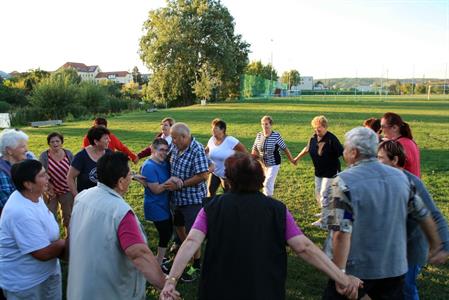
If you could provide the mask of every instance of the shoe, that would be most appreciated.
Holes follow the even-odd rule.
[[[175,243],[173,243],[168,252],[169,254],[170,255],[174,257],[176,256],[178,250],[179,250],[180,247],[181,246]]]
[[[322,215],[322,213],[318,213],[313,216],[317,217],[321,217]]]
[[[316,221],[310,224],[313,226],[321,228],[322,227],[322,223],[320,218],[319,220]]]
[[[191,266],[188,270],[184,271],[180,278],[181,281],[186,283],[195,281],[197,278],[197,270],[199,270],[192,267]]]
[[[163,262],[161,265],[161,268],[163,272],[163,273],[168,274],[169,274],[170,271],[172,266],[173,261],[169,259],[165,258],[164,257]]]

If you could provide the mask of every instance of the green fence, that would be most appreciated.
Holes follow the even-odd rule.
[[[248,98],[263,97],[267,97],[275,95],[276,90],[280,90],[287,89],[287,85],[281,84],[275,81],[271,81],[266,79],[259,76],[251,75],[245,75],[240,76],[240,97],[243,99]]]

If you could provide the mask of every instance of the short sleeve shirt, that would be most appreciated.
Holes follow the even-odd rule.
[[[171,175],[179,178],[184,181],[198,174],[203,173],[208,171],[208,161],[203,146],[192,137],[192,140],[188,148],[181,152],[177,147],[172,144],[170,159],[171,169]],[[180,190],[173,191],[173,194],[175,205],[180,206],[199,204],[202,204],[202,202],[207,193],[206,183],[203,181],[194,186],[184,187]]]
[[[257,151],[260,155],[263,161],[266,166],[270,166],[279,165],[281,162],[281,158],[279,150],[285,150],[287,147],[279,132],[274,131],[267,137],[261,131],[257,135],[254,143],[252,149]]]
[[[14,191],[4,208],[0,222],[0,286],[11,291],[21,291],[32,287],[44,281],[51,275],[60,272],[59,263],[57,258],[51,259],[47,261],[40,261],[33,257],[30,253],[48,246],[53,242],[59,239],[59,228],[54,217],[45,204],[41,197],[38,202],[33,202],[25,197],[18,191]]]
[[[97,163],[91,159],[85,148],[76,154],[72,162],[72,167],[73,167],[80,172],[77,178],[77,191],[80,192],[86,189],[93,187],[97,185]],[[107,148],[106,153],[110,153],[112,151]]]
[[[209,150],[209,157],[214,164],[215,168],[213,174],[224,179],[225,175],[225,168],[224,163],[226,159],[235,153],[234,147],[239,143],[239,140],[231,136],[226,136],[223,141],[220,145],[215,145],[215,138],[213,135],[209,140],[207,145]]]

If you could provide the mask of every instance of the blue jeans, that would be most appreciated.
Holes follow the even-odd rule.
[[[417,265],[409,265],[408,267],[408,271],[405,276],[404,291],[404,293],[405,299],[410,300],[419,300],[418,288],[417,287],[416,282],[417,276],[418,276],[420,272],[422,267]]]

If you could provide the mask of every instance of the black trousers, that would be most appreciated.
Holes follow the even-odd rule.
[[[406,300],[403,293],[404,279],[404,274],[402,276],[371,280],[362,279],[363,283],[363,288],[359,289],[358,298],[359,300],[366,294],[373,300]],[[322,300],[344,299],[348,299],[340,294],[336,291],[335,283],[333,280],[329,280],[326,288],[323,295]]]

